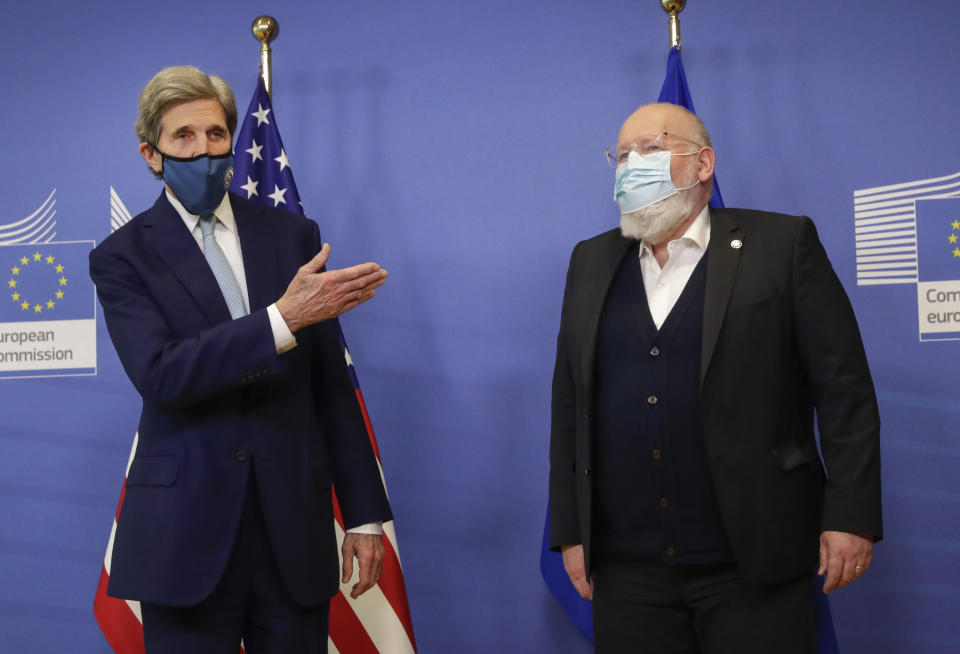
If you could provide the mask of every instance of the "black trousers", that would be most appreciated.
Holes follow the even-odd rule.
[[[305,607],[293,602],[285,589],[270,548],[256,486],[255,476],[251,470],[243,513],[232,553],[223,576],[211,595],[197,606],[178,607],[141,603],[146,654],[239,654],[242,639],[247,654],[327,654],[329,602],[316,606]]]
[[[817,654],[817,640],[814,578],[812,574],[772,585],[759,585],[744,581],[733,564],[684,566],[615,562],[599,562],[595,569],[593,610],[596,653],[607,654]]]

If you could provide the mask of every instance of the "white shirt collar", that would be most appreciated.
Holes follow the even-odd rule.
[[[709,242],[710,232],[709,204],[706,204],[693,221],[681,237],[673,240],[668,243],[668,251],[672,244],[682,241],[686,241],[689,245],[698,247],[701,251],[705,251]],[[645,241],[641,241],[640,256],[641,258],[648,254],[652,255],[652,249]]]
[[[225,193],[220,205],[213,212],[219,221],[229,231],[235,233],[235,220],[231,204],[229,200],[229,193]],[[169,190],[165,189],[167,199],[182,219],[190,232],[193,233],[197,226],[200,216],[189,213],[182,204]]]

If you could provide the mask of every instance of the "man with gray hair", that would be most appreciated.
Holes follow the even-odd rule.
[[[854,313],[809,218],[708,206],[716,157],[703,123],[686,109],[669,103],[643,106],[626,120],[608,157],[615,170],[615,198],[621,213],[621,227],[577,244],[571,257],[563,303],[553,383],[550,463],[551,547],[562,552],[565,570],[581,596],[592,600],[597,653],[698,654],[814,654],[817,650],[814,571],[825,576],[826,593],[852,582],[870,567],[873,543],[882,537],[877,403]],[[821,460],[814,434],[814,415],[819,426]]]
[[[333,482],[347,531],[343,543],[342,582],[350,580],[356,557],[360,576],[351,593],[355,598],[377,583],[384,554],[379,523],[392,519],[379,470],[349,378],[338,336],[336,316],[370,299],[388,274],[375,263],[324,271],[331,247],[321,244],[317,224],[300,216],[252,203],[226,191],[232,174],[232,138],[238,120],[235,100],[226,82],[187,65],[160,70],[140,93],[136,125],[140,155],[165,186],[155,204],[102,242],[90,255],[90,269],[118,357],[143,400],[138,440],[115,537],[108,594],[141,602],[146,653],[236,654],[242,638],[247,653],[326,653],[329,603],[339,583],[331,488]]]

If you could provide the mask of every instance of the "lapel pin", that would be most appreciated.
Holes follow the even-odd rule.
[[[730,247],[734,249],[740,249],[743,245],[742,241],[738,239],[735,239],[730,242]]]

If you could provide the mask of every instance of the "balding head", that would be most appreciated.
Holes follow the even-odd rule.
[[[708,132],[702,121],[696,115],[685,108],[678,105],[666,103],[655,103],[642,106],[627,118],[620,130],[618,142],[633,140],[628,135],[650,134],[659,131],[664,131],[682,137],[700,146],[712,147]]]

